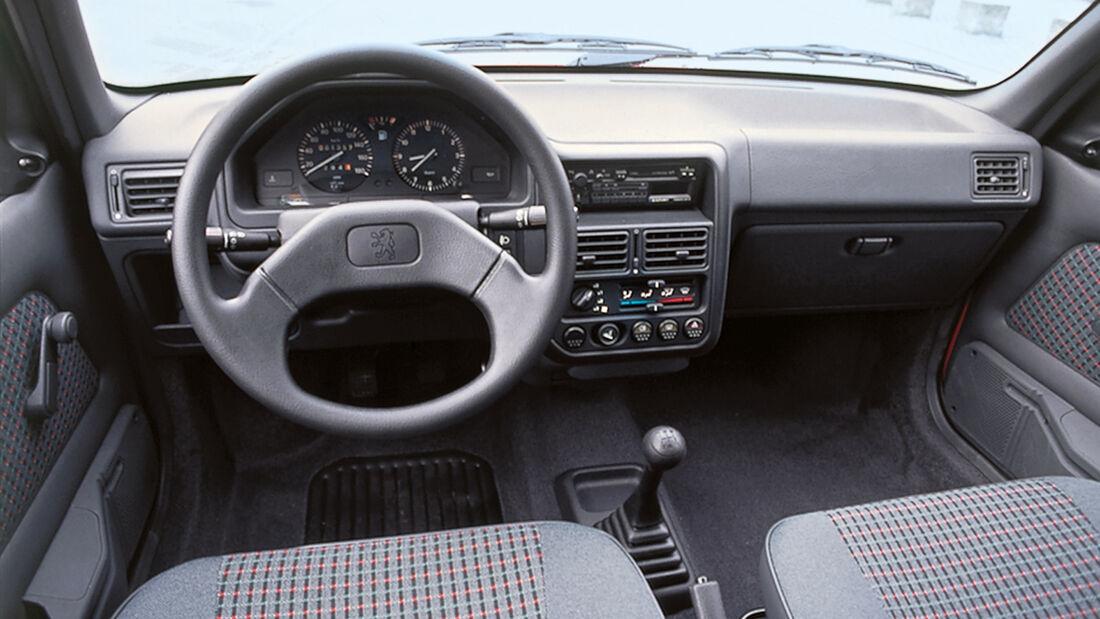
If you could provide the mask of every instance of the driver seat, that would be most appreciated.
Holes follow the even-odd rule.
[[[616,540],[595,528],[564,522],[509,523],[509,524],[237,554],[192,560],[160,574],[136,590],[117,612],[115,618],[174,617],[224,619],[308,617],[401,617],[494,618],[591,616],[638,619],[663,616],[637,565]]]

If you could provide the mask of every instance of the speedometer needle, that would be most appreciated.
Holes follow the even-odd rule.
[[[311,168],[303,174],[307,177],[313,173],[346,154],[346,151],[338,151]]]
[[[410,157],[410,160],[419,159],[419,162],[410,169],[414,172],[437,153],[437,148],[432,148],[429,152],[423,155],[419,156]]]

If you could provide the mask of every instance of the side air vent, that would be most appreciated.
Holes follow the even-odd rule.
[[[1020,197],[1024,195],[1024,176],[1027,166],[1027,160],[1025,156],[1017,155],[975,155],[973,159],[973,195],[977,197]]]
[[[613,231],[583,231],[578,233],[578,242],[576,271],[581,272],[610,271],[623,271],[627,269],[629,260],[629,233],[623,229]]]
[[[178,166],[164,166],[160,167],[111,167],[108,172],[108,181],[113,219],[117,221],[125,219],[169,219],[174,205],[183,168]]]
[[[646,269],[680,268],[705,266],[707,259],[708,230],[704,228],[679,228],[675,229],[660,229],[646,230],[643,234],[642,242],[643,264]]]

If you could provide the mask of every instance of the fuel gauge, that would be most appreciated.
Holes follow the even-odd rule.
[[[397,122],[396,116],[379,116],[371,116],[367,118],[367,122],[368,128],[376,134],[376,140],[379,142],[387,142]]]

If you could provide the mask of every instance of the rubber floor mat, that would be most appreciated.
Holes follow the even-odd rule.
[[[332,464],[318,472],[310,483],[307,512],[305,542],[314,543],[399,535],[491,524],[502,523],[501,505],[491,466],[480,458],[464,453],[448,452],[391,458],[349,459]]]

